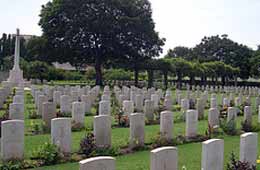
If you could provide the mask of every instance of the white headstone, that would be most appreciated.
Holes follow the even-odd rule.
[[[51,128],[51,120],[55,118],[56,118],[56,108],[54,103],[50,102],[47,102],[43,103],[43,110],[42,119],[48,128]]]
[[[82,95],[81,98],[81,102],[85,103],[84,104],[84,112],[89,113],[91,113],[91,108],[92,104],[91,99],[89,95]]]
[[[201,165],[203,170],[223,170],[224,158],[224,141],[220,139],[211,139],[202,143],[202,154]]]
[[[56,118],[51,120],[51,139],[52,143],[56,145],[60,148],[61,152],[66,153],[70,153],[71,151],[71,140],[72,142],[71,135],[71,119],[69,118]]]
[[[245,120],[247,124],[251,124],[252,122],[252,113],[251,106],[245,106],[244,109],[244,122]]]
[[[24,155],[24,121],[20,120],[9,120],[7,121],[3,121],[1,124],[1,156],[2,160],[6,161],[11,160],[23,159]]]
[[[115,170],[115,159],[111,157],[93,157],[95,158],[91,158],[83,160],[79,162],[80,170]]]
[[[237,109],[233,107],[228,107],[228,111],[227,122],[228,122],[233,119],[235,120],[237,116]]]
[[[154,120],[154,101],[150,100],[145,100],[144,111],[144,113],[147,119],[150,121]]]
[[[109,101],[100,101],[99,104],[99,115],[109,115],[109,117],[111,113],[111,109],[110,102]]]
[[[219,124],[219,113],[218,109],[214,108],[210,108],[209,110],[208,117],[208,122],[211,127],[218,126]]]
[[[173,137],[173,112],[169,111],[164,111],[160,113],[160,130],[161,136],[167,139],[167,140],[171,140]]]
[[[143,113],[134,113],[130,115],[130,147],[134,148],[134,147],[138,146],[142,146],[144,145],[145,133],[144,129],[145,125],[145,117]]]
[[[24,105],[21,103],[13,103],[9,105],[9,118],[13,120],[13,119],[24,120]]]
[[[111,116],[107,115],[99,115],[94,117],[94,134],[97,147],[104,148],[110,147],[111,145]]]
[[[61,113],[71,113],[72,109],[72,101],[70,96],[66,95],[62,95],[60,101],[60,109]]]
[[[47,102],[48,101],[47,97],[43,95],[39,95],[38,97],[38,101],[37,99],[38,103],[37,106],[38,104],[37,113],[38,115],[42,116],[43,112],[43,103]]]
[[[196,110],[187,110],[186,115],[186,137],[193,137],[197,135],[197,131],[198,117],[198,111]]]
[[[83,126],[84,126],[85,120],[84,103],[82,102],[73,102],[72,105],[72,121],[73,119],[74,123],[79,124]]]
[[[240,161],[245,162],[251,163],[249,164],[252,165],[256,166],[257,153],[258,147],[257,149],[258,141],[258,137],[257,133],[245,133],[240,136]]]
[[[123,110],[124,114],[129,115],[133,113],[134,113],[134,105],[133,101],[129,100],[125,100],[124,102],[123,100]]]
[[[158,148],[151,151],[150,169],[151,170],[178,170],[178,151],[176,147],[160,147],[162,148]]]

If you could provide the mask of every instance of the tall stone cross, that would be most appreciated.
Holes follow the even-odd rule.
[[[15,49],[14,64],[13,70],[20,70],[19,64],[20,56],[20,32],[18,28],[17,30],[16,38]]]
[[[20,38],[19,29],[17,29],[16,40],[15,48],[14,65],[12,70],[10,70],[8,81],[9,82],[13,83],[16,86],[20,85],[24,83],[23,76],[23,72],[20,68],[19,66],[20,54]]]

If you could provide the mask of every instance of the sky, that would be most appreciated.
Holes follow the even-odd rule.
[[[164,55],[169,48],[173,48],[177,46],[182,46],[193,47],[200,42],[203,37],[206,36],[228,34],[231,39],[255,49],[260,42],[260,0],[150,0],[153,11],[153,18],[156,24],[156,29],[160,34],[160,36],[166,38],[166,44],[164,48]],[[0,35],[3,33],[15,33],[16,28],[20,28],[21,34],[41,35],[41,29],[38,25],[41,6],[50,0],[0,0],[0,19],[1,23],[0,28]]]

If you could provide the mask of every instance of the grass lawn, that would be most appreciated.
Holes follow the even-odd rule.
[[[191,143],[177,146],[178,150],[178,157],[179,170],[184,166],[189,170],[199,170],[201,163],[201,143]],[[150,155],[149,151],[140,151],[132,154],[125,155],[116,157],[116,170],[149,170]],[[26,135],[25,140],[25,157],[29,158],[34,150],[46,142],[50,142],[50,134],[46,134],[44,135]],[[128,144],[129,136],[129,128],[112,128],[112,146],[116,148],[123,147]],[[29,112],[35,111],[35,106],[34,106],[32,97],[27,91],[25,100],[26,104],[25,111],[25,118],[26,134],[29,134],[30,129],[33,124],[41,123],[43,121],[40,119],[29,119]],[[225,142],[225,166],[229,158],[230,154],[233,150],[237,156],[239,152],[239,143],[240,141],[239,136],[229,136],[225,135],[220,137],[223,138]],[[38,170],[78,170],[79,168],[77,161],[76,163],[72,163],[60,164],[59,165],[36,168]],[[145,126],[145,143],[151,143],[156,135],[159,133],[159,125],[151,125],[149,126]],[[85,136],[86,132],[85,130],[78,132],[72,132],[72,148],[73,152],[77,152],[79,149],[79,144],[81,139]],[[184,135],[185,131],[185,122],[174,123],[174,136],[180,135]],[[203,120],[198,122],[198,134],[204,134],[208,127],[207,120]],[[85,126],[91,128],[93,123],[93,116],[85,116]],[[237,123],[239,129],[240,127],[240,123],[243,119],[243,117],[237,117]],[[174,111],[174,117],[175,119],[180,116],[180,112]],[[257,121],[257,115],[254,115],[253,118],[254,123],[258,122]],[[255,98],[252,99],[253,104],[253,108],[255,111]],[[220,100],[220,95],[218,95],[218,100]],[[117,122],[113,121],[113,125]],[[260,154],[260,146],[258,149]],[[207,110],[205,110],[205,111],[207,115]],[[95,109],[92,110],[95,112]],[[260,166],[257,168],[260,169]]]

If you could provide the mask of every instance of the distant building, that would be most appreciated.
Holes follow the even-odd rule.
[[[25,43],[29,43],[27,42],[34,37],[38,37],[34,35],[28,35],[24,34],[19,36],[26,41],[25,42]],[[12,34],[12,37],[16,37],[16,34]]]
[[[55,62],[51,64],[55,67],[55,68],[65,70],[72,71],[76,71],[77,69],[69,63],[68,62],[66,63],[61,63]],[[83,71],[88,70],[86,69],[90,67],[91,66],[86,66],[86,67],[81,69],[81,71]]]
[[[77,69],[70,64],[71,63],[62,63],[54,62],[56,63],[52,63],[55,68],[64,70],[68,70],[73,71]]]
[[[24,42],[28,43],[28,41],[34,37],[37,37],[34,35],[19,35],[26,41]]]

